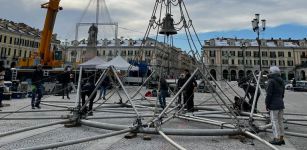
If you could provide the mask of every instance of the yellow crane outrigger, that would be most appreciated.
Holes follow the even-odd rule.
[[[51,48],[52,35],[56,18],[57,12],[63,8],[59,6],[60,0],[48,0],[50,1],[41,5],[41,8],[46,8],[47,12],[46,16],[43,30],[41,34],[40,45],[37,53],[35,52],[28,58],[19,58],[17,66],[22,67],[29,67],[34,66],[40,63],[41,64],[45,66],[54,67],[59,67],[64,63],[60,60],[55,60],[53,52]]]

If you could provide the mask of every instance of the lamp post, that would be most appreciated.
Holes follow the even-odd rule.
[[[245,59],[245,54],[246,56],[245,51],[247,48],[247,44],[244,42],[240,44],[242,45],[240,46],[242,50],[243,60],[243,68],[244,72],[243,77],[247,76],[246,75],[246,71],[245,62],[246,64]]]
[[[229,57],[231,57],[232,56],[230,52],[228,50],[226,54],[226,55],[228,62],[228,73],[227,77],[230,82],[231,80],[230,68]]]
[[[266,27],[266,20],[264,19],[261,20],[262,25],[261,29],[259,25],[260,21],[260,14],[255,14],[255,18],[252,21],[252,25],[253,31],[257,33],[258,50],[259,56],[259,61],[260,71],[262,71],[261,53],[260,46],[261,45],[260,38],[259,39],[260,32],[261,32],[265,31]]]

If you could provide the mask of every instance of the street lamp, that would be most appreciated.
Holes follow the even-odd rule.
[[[264,19],[261,20],[262,26],[260,29],[259,25],[260,21],[260,14],[255,14],[255,18],[252,21],[252,23],[253,31],[257,33],[258,50],[259,55],[259,59],[260,71],[262,70],[261,53],[260,47],[261,43],[259,37],[260,32],[261,32],[265,31],[266,27],[266,20]]]

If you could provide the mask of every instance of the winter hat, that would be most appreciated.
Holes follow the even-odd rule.
[[[280,74],[280,70],[279,67],[275,66],[271,66],[270,69],[270,74]]]

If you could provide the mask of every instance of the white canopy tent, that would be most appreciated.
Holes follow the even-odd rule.
[[[81,64],[78,65],[81,66],[84,68],[94,68],[92,69],[96,68],[96,66],[107,63],[106,61],[105,61],[101,58],[97,56],[95,56],[95,57]]]
[[[134,71],[139,69],[139,68],[135,66],[131,66],[131,64],[130,64],[120,56],[117,56],[110,61],[106,63],[96,66],[97,69],[105,69],[109,67],[109,66],[113,66],[118,70],[129,70],[130,67],[130,70],[134,70]]]

